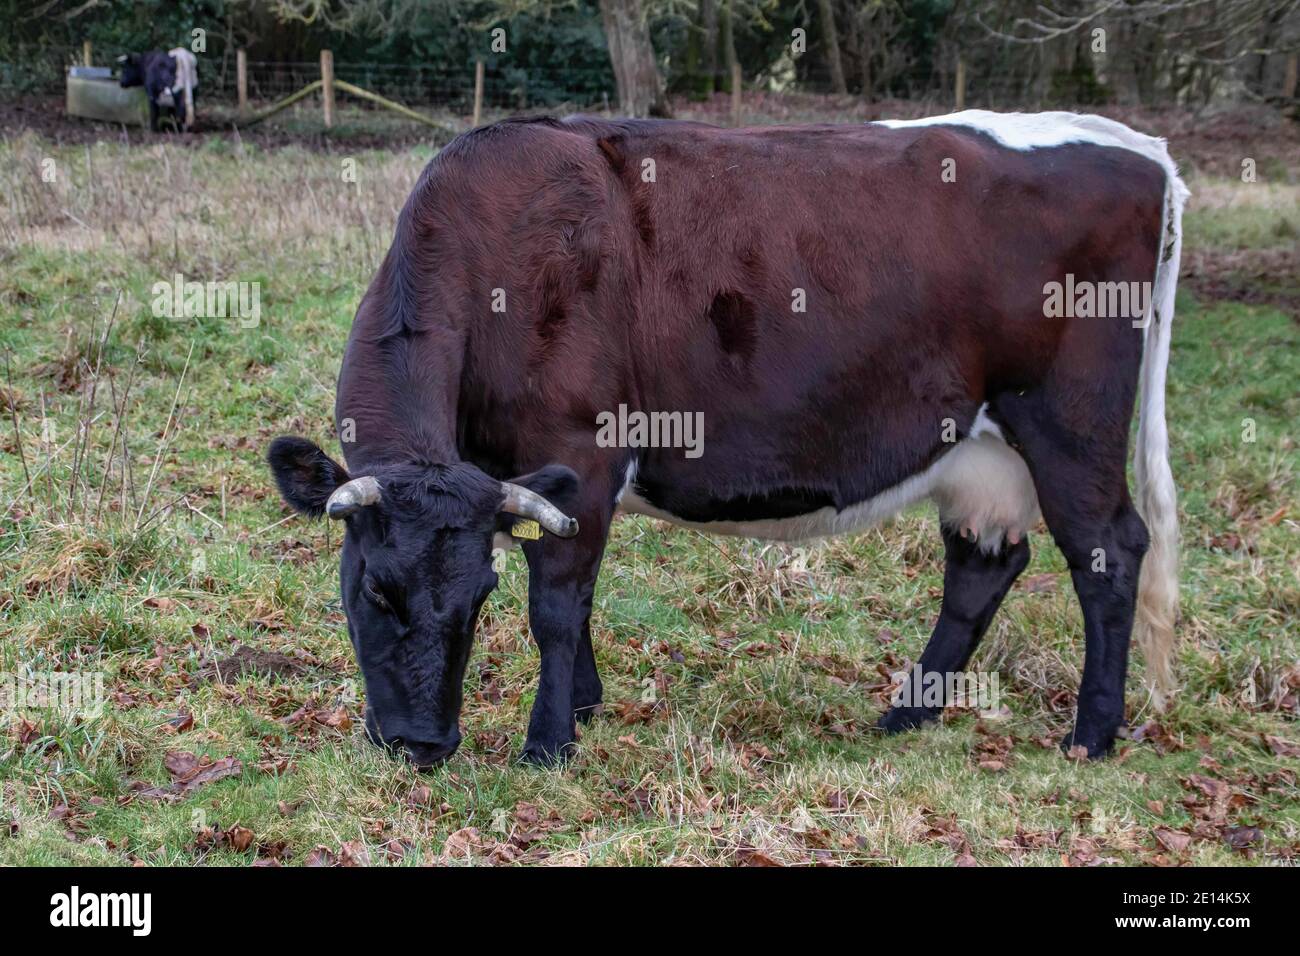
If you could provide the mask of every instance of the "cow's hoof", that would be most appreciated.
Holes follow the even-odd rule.
[[[1109,755],[1113,747],[1116,731],[1088,731],[1075,728],[1060,741],[1060,748],[1069,758],[1076,759],[1084,757],[1090,760],[1102,759]]]
[[[889,734],[894,734],[918,728],[928,723],[936,722],[940,715],[940,710],[929,708],[907,707],[893,706],[877,720],[877,727]]]
[[[535,743],[530,741],[525,746],[520,756],[520,762],[525,764],[542,768],[552,768],[561,766],[572,757],[576,749],[576,745],[574,741],[550,744]]]
[[[595,703],[585,706],[575,706],[575,718],[579,723],[586,724],[590,722],[593,718],[603,712],[603,703],[598,699]]]

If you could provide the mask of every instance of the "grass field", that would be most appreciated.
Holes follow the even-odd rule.
[[[29,133],[0,145],[0,342],[11,367],[0,404],[0,673],[102,673],[106,702],[99,717],[8,710],[0,716],[0,864],[828,863],[921,864],[1275,863],[1300,859],[1300,535],[1296,487],[1300,365],[1295,246],[1300,209],[1295,169],[1262,169],[1259,183],[1191,174],[1188,257],[1214,279],[1181,290],[1170,373],[1169,414],[1185,556],[1178,661],[1182,689],[1164,715],[1145,706],[1138,662],[1130,679],[1130,737],[1109,762],[1071,762],[1055,746],[1070,724],[1083,653],[1079,613],[1061,556],[1039,528],[1032,566],[1010,594],[971,668],[999,674],[1003,710],[997,718],[950,710],[941,727],[887,739],[870,729],[889,696],[889,677],[918,656],[938,612],[943,557],[934,514],[923,509],[872,532],[803,550],[707,537],[639,518],[620,521],[603,568],[592,629],[607,700],[567,769],[545,772],[516,765],[538,671],[523,612],[527,576],[517,552],[485,610],[467,680],[463,747],[445,767],[418,774],[363,741],[359,682],[337,597],[338,529],[287,515],[260,459],[272,436],[303,433],[331,449],[333,385],[353,310],[389,240],[395,213],[434,148],[324,152],[232,142],[56,145]],[[261,282],[261,320],[155,318],[152,287],[179,272],[190,279]]]

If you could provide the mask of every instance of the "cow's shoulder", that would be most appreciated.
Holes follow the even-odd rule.
[[[482,174],[491,170],[553,168],[557,164],[567,164],[570,169],[621,172],[632,153],[655,144],[683,143],[721,131],[718,127],[693,122],[664,120],[612,119],[578,114],[559,119],[549,116],[510,118],[463,133],[446,146],[431,162],[426,172],[431,177],[449,177],[467,169]]]

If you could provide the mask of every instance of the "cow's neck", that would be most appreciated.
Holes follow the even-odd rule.
[[[336,404],[336,425],[350,472],[379,465],[412,462],[424,464],[446,464],[460,461],[456,438],[457,402],[463,347],[461,334],[448,328],[374,338],[364,315],[358,315],[341,369]]]

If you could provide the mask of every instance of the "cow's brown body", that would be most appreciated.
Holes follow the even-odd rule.
[[[633,409],[704,411],[707,454],[697,462],[672,449],[646,450],[637,467],[637,483],[649,500],[682,517],[776,517],[828,504],[841,509],[903,481],[948,449],[939,423],[952,417],[963,434],[989,398],[1041,384],[1068,342],[1070,374],[1095,382],[1119,372],[1129,415],[1144,338],[1130,323],[1045,317],[1043,286],[1072,272],[1080,281],[1149,281],[1154,272],[1164,192],[1163,170],[1138,154],[1088,144],[1052,150],[1052,160],[1004,149],[982,134],[951,128],[895,130],[874,126],[731,130],[677,123],[519,123],[491,128],[454,146],[429,168],[407,206],[394,248],[359,312],[340,387],[339,417],[356,417],[376,399],[376,385],[388,376],[385,351],[366,344],[395,325],[393,272],[404,268],[420,305],[401,317],[428,334],[410,340],[420,377],[439,397],[411,416],[385,417],[383,429],[360,428],[349,462],[382,459],[394,440],[436,459],[451,451],[503,477],[555,459],[572,465],[600,460],[617,483],[630,452],[596,447],[596,415],[624,403]],[[432,437],[429,411],[442,407],[445,417]],[[493,289],[504,291],[504,312],[493,312]],[[950,158],[957,182],[941,179]],[[802,288],[807,311],[792,310]]]
[[[1157,369],[1160,404],[1140,458],[1157,469],[1159,549],[1170,555],[1173,490],[1164,461],[1163,374],[1174,285],[1156,269],[1166,223],[1175,277],[1182,189],[1161,144],[1103,120],[1076,116],[1078,130],[1102,129],[1096,140],[1017,149],[970,125],[809,127],[727,130],[697,124],[584,119],[511,121],[461,136],[429,165],[401,215],[392,247],[358,311],[340,376],[336,410],[350,471],[403,490],[425,473],[415,497],[453,494],[465,466],[502,480],[556,462],[576,471],[579,490],[563,503],[581,527],[573,541],[550,536],[525,546],[530,568],[530,623],[542,652],[542,673],[526,754],[548,761],[573,740],[573,713],[588,713],[601,696],[590,639],[591,596],[613,513],[625,492],[674,520],[733,526],[864,508],[954,461],[979,422],[1022,475],[1070,566],[1083,606],[1088,649],[1077,724],[1065,743],[1104,753],[1122,719],[1124,672],[1147,530],[1128,497],[1125,453],[1140,370]],[[1022,526],[989,518],[969,496],[943,514],[947,564],[943,612],[920,666],[946,674],[964,667],[1007,589],[1029,559]],[[1157,283],[1159,337],[1152,340],[1132,317],[1063,317],[1045,311],[1045,286],[1067,281]],[[597,440],[599,416],[620,408],[704,414],[704,454],[691,458],[680,448],[607,447]],[[351,576],[403,565],[383,548],[382,522],[369,557],[344,554],[345,607]],[[897,731],[934,716],[933,708],[895,707],[883,725]],[[489,534],[485,518],[466,517],[464,525]]]

